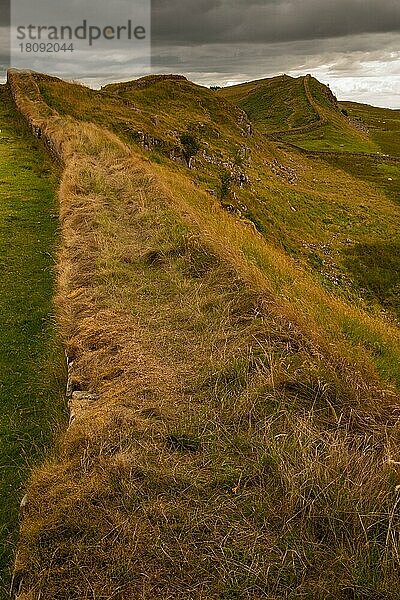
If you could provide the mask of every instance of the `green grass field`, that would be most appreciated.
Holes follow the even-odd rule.
[[[372,153],[376,152],[376,146],[369,140],[361,138],[356,132],[347,128],[339,127],[336,122],[331,122],[318,129],[310,132],[299,134],[296,133],[284,135],[283,139],[307,150],[322,151],[359,152]]]
[[[63,358],[55,334],[52,299],[53,293],[53,271],[57,224],[55,201],[55,179],[51,174],[51,164],[32,137],[13,107],[8,91],[1,85],[0,90],[0,359],[0,583],[0,598],[6,597],[10,576],[11,561],[18,532],[19,503],[23,497],[26,480],[32,468],[45,454],[62,415]]]
[[[395,110],[370,106],[369,105],[352,102],[341,102],[340,105],[347,112],[349,116],[364,123],[368,130],[368,135],[379,147],[381,153],[400,156],[400,110]]]

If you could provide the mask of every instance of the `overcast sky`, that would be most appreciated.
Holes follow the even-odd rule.
[[[351,99],[400,109],[400,0],[152,0],[152,70],[159,73],[180,73],[199,83],[223,85],[287,73],[293,75],[311,73],[324,82],[328,83],[341,99]],[[111,77],[96,81],[95,73],[113,61],[113,55],[98,53],[92,77],[84,76],[93,86],[110,79],[127,78],[129,70],[129,56],[121,57],[120,53]],[[118,6],[134,8],[135,0],[109,0],[115,13]],[[1,44],[5,31],[4,26],[0,31],[0,62],[1,58]],[[0,24],[5,24],[5,11],[0,14]],[[84,4],[82,0],[71,0],[75,6]],[[76,79],[83,71],[77,63]]]
[[[186,73],[190,78],[200,82],[225,84],[272,76],[281,73],[298,75],[310,72],[331,86],[340,97],[400,108],[400,0],[246,0],[153,0],[152,38],[153,44],[153,70],[158,71],[173,71]]]

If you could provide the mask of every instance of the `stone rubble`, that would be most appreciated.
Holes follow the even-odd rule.
[[[270,169],[274,175],[290,184],[296,184],[298,181],[298,175],[296,170],[290,167],[285,166],[276,159],[271,160],[273,161],[266,161],[265,163]]]

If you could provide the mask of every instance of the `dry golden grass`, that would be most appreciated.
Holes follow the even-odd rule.
[[[53,459],[32,473],[22,526],[14,580],[19,600],[194,599],[398,599],[399,453],[398,401],[389,364],[386,382],[370,346],[373,335],[387,354],[396,357],[396,330],[323,292],[285,256],[215,205],[209,211],[203,194],[183,177],[150,165],[112,135],[93,125],[45,114],[39,101],[24,97],[24,78],[16,75],[12,84],[21,110],[44,131],[66,165],[60,188],[62,243],[59,259],[58,315],[67,353],[73,363],[71,372],[74,389],[91,392],[97,397],[78,415],[60,441]],[[358,338],[344,336],[342,322],[346,317],[358,326]]]

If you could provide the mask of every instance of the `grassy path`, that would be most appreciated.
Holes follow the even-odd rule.
[[[19,502],[24,494],[24,484],[31,468],[44,454],[62,414],[62,394],[63,366],[62,353],[56,342],[52,319],[53,273],[54,254],[57,226],[54,203],[55,179],[50,173],[51,165],[14,110],[7,88],[0,85],[0,332],[0,598],[6,597],[9,580],[9,572],[18,529]]]

